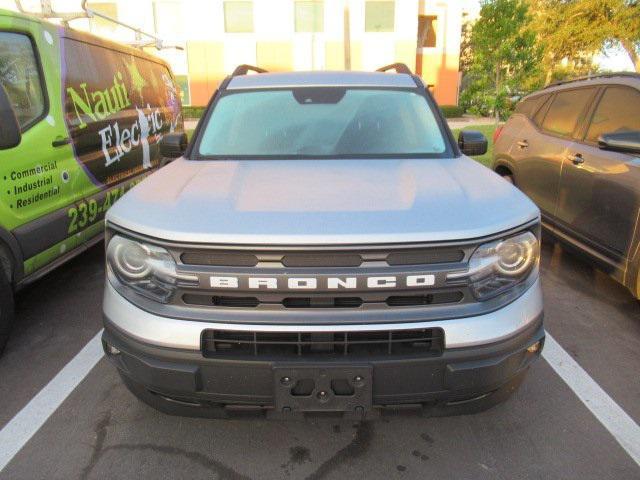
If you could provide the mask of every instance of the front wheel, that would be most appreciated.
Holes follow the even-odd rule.
[[[513,175],[509,174],[501,174],[502,178],[513,185],[515,185],[515,182],[513,178]]]
[[[12,288],[4,275],[2,271],[0,271],[0,353],[1,355],[8,339],[14,316],[14,301]]]

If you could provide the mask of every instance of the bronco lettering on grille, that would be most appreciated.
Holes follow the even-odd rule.
[[[346,277],[250,277],[224,276],[210,276],[210,287],[224,289],[243,289],[258,290],[262,289],[313,290],[366,289],[409,287],[429,287],[435,285],[435,274],[420,274],[418,275],[402,275]]]

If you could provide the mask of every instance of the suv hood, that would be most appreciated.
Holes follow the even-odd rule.
[[[216,244],[284,245],[376,244],[462,240],[487,236],[516,227],[539,217],[539,210],[525,195],[490,170],[466,157],[450,159],[388,160],[283,160],[201,161],[177,160],[147,178],[120,199],[107,214],[107,221],[140,234],[171,241]]]

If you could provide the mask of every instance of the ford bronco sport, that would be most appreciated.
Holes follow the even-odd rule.
[[[404,65],[393,65],[374,72],[265,73],[256,67],[242,66],[221,83],[187,148],[185,135],[174,133],[165,136],[160,145],[164,156],[180,157],[129,191],[107,214],[107,277],[104,299],[104,349],[131,391],[148,404],[171,414],[222,417],[237,409],[254,409],[273,417],[301,416],[308,412],[333,412],[365,418],[386,407],[415,406],[430,415],[466,413],[482,410],[506,398],[521,382],[531,362],[539,356],[544,339],[542,298],[538,272],[540,221],[539,210],[525,195],[491,171],[464,155],[485,153],[488,142],[479,132],[463,132],[456,144],[437,106],[419,77],[412,75]]]

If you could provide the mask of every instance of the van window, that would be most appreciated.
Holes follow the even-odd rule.
[[[593,116],[586,138],[589,141],[596,142],[598,138],[602,134],[633,131],[640,132],[640,91],[627,87],[610,87],[605,92]]]
[[[544,98],[544,102],[535,115],[532,121],[539,127],[541,126],[545,116],[547,110],[553,96],[552,95],[548,95],[543,97]]]
[[[583,111],[593,94],[594,89],[590,88],[558,92],[555,96],[542,124],[542,129],[550,133],[562,136],[571,136]]]
[[[5,89],[12,104],[21,128],[24,130],[44,113],[45,104],[39,68],[30,38],[23,34],[7,32],[0,32],[0,81]]]

